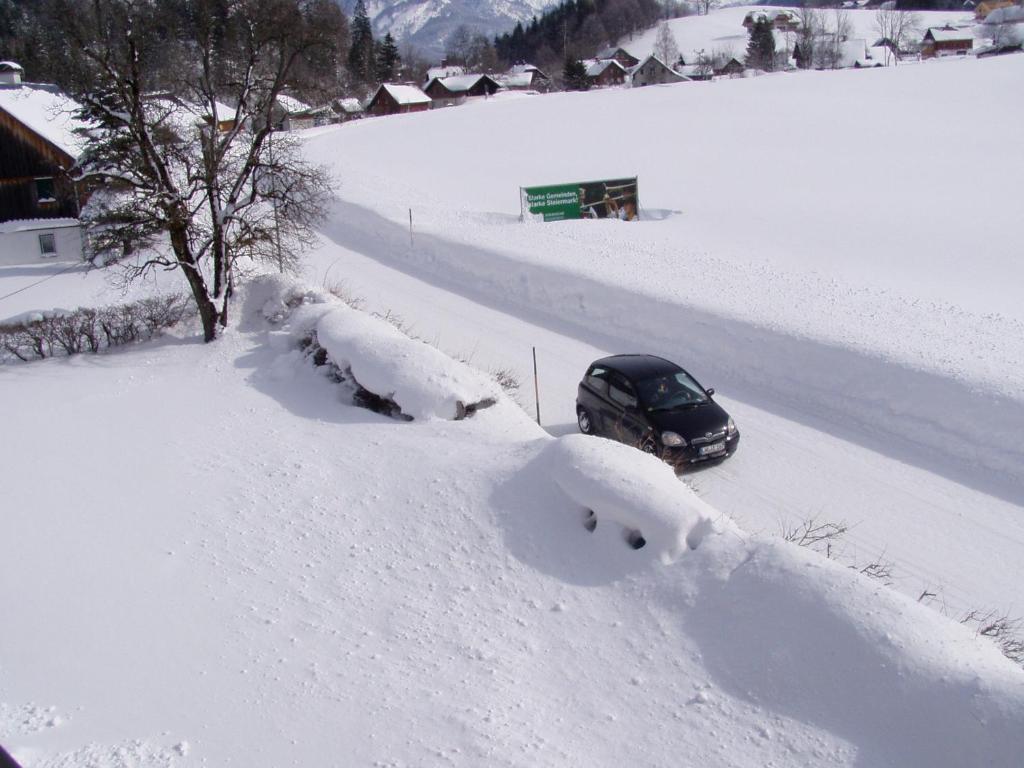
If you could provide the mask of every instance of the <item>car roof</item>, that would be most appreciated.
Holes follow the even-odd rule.
[[[680,366],[665,359],[657,356],[646,354],[622,354],[606,357],[598,360],[591,364],[609,368],[619,372],[632,379],[640,379],[649,378],[660,374],[673,373],[683,370]]]

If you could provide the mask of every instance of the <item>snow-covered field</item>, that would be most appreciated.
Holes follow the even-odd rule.
[[[693,16],[670,20],[668,23],[679,49],[687,64],[696,64],[701,51],[708,56],[719,53],[743,60],[749,39],[748,33],[742,24],[744,18],[750,11],[759,10],[777,12],[786,8],[775,6],[734,6],[721,9],[705,16]],[[876,9],[851,9],[843,11],[851,30],[850,38],[864,38],[870,47],[881,36],[876,28]],[[916,11],[921,26],[920,35],[929,27],[939,27],[949,24],[959,27],[974,27],[973,13],[969,11]],[[635,56],[642,59],[653,52],[658,28],[653,28],[619,41],[620,45]],[[824,20],[829,27],[834,26],[834,10],[823,10]]]
[[[0,741],[28,768],[270,765],[747,766],[1019,766],[1024,749],[1024,675],[983,638],[915,599],[924,587],[940,592],[949,609],[1024,609],[1024,389],[1017,188],[1024,157],[1011,146],[994,158],[977,147],[978,125],[1019,125],[1021,103],[1007,97],[1024,74],[1024,56],[863,72],[806,73],[625,91],[500,99],[459,108],[308,132],[309,155],[336,168],[341,196],[306,273],[315,286],[343,285],[373,310],[397,312],[417,334],[479,368],[474,373],[429,351],[393,368],[394,331],[344,307],[272,312],[275,281],[248,290],[224,339],[204,347],[193,332],[105,355],[0,367],[0,461],[5,477],[0,528]],[[667,468],[641,453],[572,435],[574,389],[586,363],[608,351],[653,351],[676,359],[718,390],[744,435],[737,456],[676,483]],[[347,391],[302,357],[295,338],[315,321],[330,353],[425,416],[448,414],[449,398],[489,393],[478,370],[510,368],[521,376],[523,409],[505,399],[467,419],[392,420],[349,405]],[[519,185],[640,174],[642,222],[519,223]],[[0,267],[0,297],[0,316],[120,298],[100,274],[58,271],[55,267]],[[834,562],[769,535],[813,515],[855,525]],[[895,590],[846,568],[882,555],[895,562]],[[543,430],[533,423],[530,346],[538,347]],[[636,526],[651,542],[636,552],[623,539]],[[584,529],[585,505],[599,513],[593,534]]]

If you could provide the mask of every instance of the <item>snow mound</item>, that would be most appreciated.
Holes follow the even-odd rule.
[[[551,475],[559,487],[576,502],[594,512],[598,520],[610,519],[638,532],[666,563],[678,556],[685,548],[696,549],[707,534],[724,530],[726,523],[723,517],[678,480],[673,470],[659,459],[629,446],[606,439],[582,435],[568,435],[555,440],[546,450],[546,458]]]
[[[386,321],[340,304],[320,319],[316,326],[317,339],[332,361],[341,367],[350,369],[355,380],[364,388],[399,405],[403,413],[415,419],[458,419],[466,415],[467,410],[486,401],[495,402],[501,394],[496,383],[424,342],[411,339]]]

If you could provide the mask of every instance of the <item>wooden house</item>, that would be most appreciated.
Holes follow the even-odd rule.
[[[370,115],[381,116],[429,110],[431,103],[431,98],[418,88],[412,85],[388,84],[381,84],[366,105],[365,112]]]
[[[758,10],[749,12],[744,18],[742,23],[745,29],[750,30],[756,22],[763,19],[768,21],[772,24],[772,29],[782,32],[794,32],[798,30],[801,25],[793,12],[786,10],[768,11]]]
[[[931,58],[954,55],[966,55],[973,47],[973,37],[970,30],[957,29],[950,26],[936,28],[929,28],[923,38],[921,48],[921,58]]]
[[[650,55],[630,71],[632,87],[641,87],[649,85],[683,82],[689,79],[667,65],[654,55]]]
[[[448,77],[437,77],[430,81],[423,92],[431,99],[433,107],[448,106],[461,103],[467,99],[492,95],[500,89],[500,84],[488,75],[478,74],[466,74]]]
[[[725,63],[714,69],[715,76],[733,76],[742,75],[746,68],[744,64],[734,57],[728,59]]]
[[[640,60],[621,47],[608,47],[599,52],[594,59],[600,61],[610,59],[616,61],[624,70],[628,70],[640,63]]]
[[[586,67],[586,73],[590,86],[594,88],[616,86],[624,84],[628,72],[616,59],[605,59],[603,60],[591,60],[584,63]]]
[[[55,255],[80,257],[81,249],[77,218],[87,198],[86,190],[79,188],[70,174],[84,145],[74,129],[79,125],[72,114],[78,106],[52,86],[21,83],[18,67],[18,81],[0,85],[0,224],[0,252],[32,258]],[[60,242],[78,243],[76,254],[60,248]],[[71,230],[70,234],[56,230]]]

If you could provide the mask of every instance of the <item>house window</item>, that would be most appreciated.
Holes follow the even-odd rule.
[[[52,177],[35,178],[37,197],[38,202],[46,202],[55,200],[54,182]]]
[[[38,235],[41,256],[51,256],[57,254],[55,239],[55,235],[51,233],[47,233]]]

